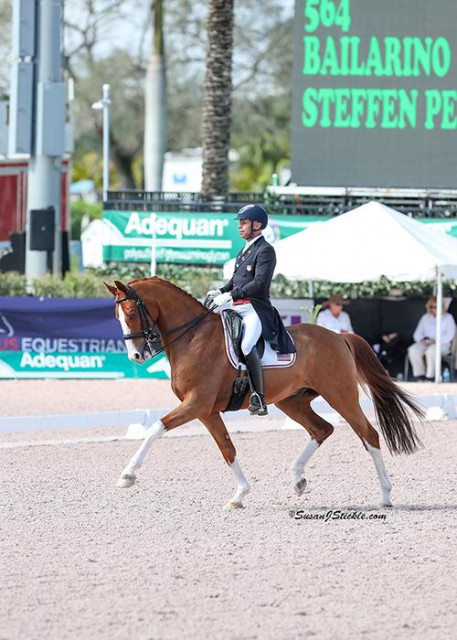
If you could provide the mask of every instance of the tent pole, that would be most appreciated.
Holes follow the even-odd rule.
[[[308,283],[308,298],[313,299],[314,299],[314,284],[313,280],[309,280]]]
[[[435,382],[441,382],[441,334],[442,312],[443,302],[442,279],[441,268],[437,265],[436,298],[437,307],[436,312],[436,328],[435,351]]]

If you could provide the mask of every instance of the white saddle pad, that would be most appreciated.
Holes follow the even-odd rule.
[[[280,354],[273,350],[269,343],[265,342],[265,349],[261,360],[263,368],[279,368],[290,367],[295,363],[296,357],[296,353],[286,354]],[[224,331],[225,343],[228,360],[234,368],[238,369],[240,366],[242,370],[246,370],[246,366],[244,363],[240,363],[236,355],[226,324],[221,314],[221,319]]]

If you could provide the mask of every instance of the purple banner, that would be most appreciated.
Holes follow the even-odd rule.
[[[31,297],[0,297],[0,351],[71,352],[121,352],[125,351],[121,328],[114,315],[114,302],[109,299],[56,299],[50,298],[42,299]]]

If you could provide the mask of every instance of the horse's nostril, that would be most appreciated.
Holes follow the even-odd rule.
[[[139,360],[141,356],[140,355],[138,352],[135,352],[134,357],[137,360]]]

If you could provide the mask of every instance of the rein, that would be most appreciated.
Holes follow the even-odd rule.
[[[126,296],[115,301],[117,305],[127,300],[135,300],[136,302],[142,326],[142,331],[123,335],[124,341],[141,337],[144,339],[150,352],[153,357],[161,353],[168,347],[184,336],[187,332],[195,326],[207,315],[212,311],[208,309],[189,321],[175,328],[162,332],[158,330],[152,317],[146,306],[139,296],[134,288],[129,285],[125,285],[129,294]],[[177,332],[183,330],[183,331],[164,346],[162,342],[161,338]],[[153,346],[154,343],[159,343],[160,347]],[[149,326],[151,321],[152,326]]]

